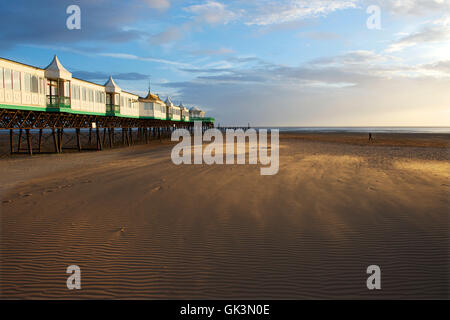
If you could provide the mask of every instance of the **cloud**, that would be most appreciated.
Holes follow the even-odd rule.
[[[85,80],[102,80],[106,81],[110,75],[106,73],[102,72],[82,71],[75,71],[72,73],[74,77],[79,78]],[[145,80],[149,79],[149,76],[144,74],[134,72],[131,72],[127,73],[118,73],[112,74],[113,78],[119,80]]]
[[[150,37],[150,41],[154,44],[164,44],[176,41],[182,38],[184,34],[183,30],[184,28],[177,27],[175,26],[171,26],[162,32],[155,34]]]
[[[436,43],[448,41],[450,40],[450,17],[443,17],[432,22],[426,25],[419,31],[402,36],[401,38],[391,44],[386,50],[386,52],[393,52],[402,51],[403,49],[421,44],[430,43]]]
[[[148,7],[159,10],[163,11],[168,9],[170,6],[171,5],[169,0],[144,0],[144,2]]]
[[[358,0],[325,0],[317,1],[295,0],[285,0],[283,1],[260,1],[264,3],[257,6],[253,13],[249,13],[249,18],[246,22],[247,25],[255,25],[262,26],[287,23],[307,18],[325,16],[335,11],[352,8],[356,8]]]
[[[429,70],[433,70],[437,71],[441,73],[448,74],[450,77],[450,60],[446,60],[442,61],[438,61],[433,63],[423,65],[423,68]]]
[[[109,57],[121,59],[134,60],[153,62],[171,65],[182,67],[190,67],[190,65],[185,63],[174,61],[150,57],[144,57],[126,53],[98,53],[99,56]]]
[[[181,68],[180,70],[185,72],[192,73],[217,73],[230,72],[233,70],[230,68]]]
[[[378,3],[384,8],[395,14],[402,15],[407,15],[422,16],[429,13],[438,12],[444,12],[450,8],[450,0],[378,0]]]
[[[0,22],[0,44],[2,48],[15,46],[16,44],[61,45],[73,45],[77,43],[93,43],[97,46],[114,43],[125,43],[145,38],[149,34],[144,30],[138,30],[127,27],[138,21],[155,16],[151,11],[141,9],[143,4],[140,0],[131,0],[126,2],[118,1],[99,1],[79,0],[75,3],[81,7],[81,30],[68,30],[66,26],[66,20],[69,16],[66,11],[68,5],[67,1],[51,0],[45,1],[45,5],[40,1],[16,0],[3,4]]]
[[[312,60],[299,66],[286,66],[267,63],[259,61],[255,64],[238,64],[231,68],[187,69],[183,71],[198,73],[197,77],[189,81],[164,83],[165,87],[176,90],[176,97],[188,104],[195,104],[204,108],[222,124],[236,125],[249,122],[255,125],[417,125],[445,125],[444,116],[450,100],[450,92],[444,88],[450,84],[450,61],[444,60],[427,64],[403,65],[401,60],[371,51],[358,50]],[[258,60],[249,59],[252,63]]]
[[[202,4],[191,5],[183,8],[183,10],[191,15],[188,21],[182,24],[169,26],[167,29],[159,33],[153,35],[149,37],[150,42],[154,44],[167,44],[182,39],[185,35],[193,30],[201,30],[203,25],[214,26],[227,24],[238,17],[238,14],[228,9],[226,5],[219,2],[212,1],[208,1]]]
[[[195,15],[196,17],[196,21],[200,23],[204,23],[212,25],[226,24],[235,19],[239,16],[239,14],[228,9],[226,5],[222,3],[214,1],[208,1],[205,3],[196,5],[192,5],[184,8],[185,11]]]
[[[224,47],[222,47],[218,49],[207,49],[191,51],[191,54],[196,55],[205,55],[209,56],[218,55],[226,55],[231,54],[236,52],[233,49]]]
[[[377,54],[372,51],[366,50],[355,50],[339,55],[328,57],[324,57],[312,60],[311,64],[318,66],[342,65],[353,65],[352,68],[356,64],[368,64],[372,63],[383,62],[389,59],[393,59],[395,58],[385,55]]]
[[[410,79],[404,78],[383,79],[379,78],[371,78],[356,87],[343,83],[321,86],[319,82],[305,86],[287,85],[276,82],[256,83],[249,83],[244,86],[240,83],[219,83],[212,81],[192,81],[172,83],[168,86],[178,89],[177,98],[188,104],[198,105],[216,118],[216,123],[223,125],[244,125],[250,122],[252,126],[296,126],[305,125],[310,126],[393,125],[449,125],[448,117],[445,117],[450,99],[450,92],[444,89],[450,85],[449,79],[444,81],[425,78]],[[430,91],[435,93],[431,98]]]

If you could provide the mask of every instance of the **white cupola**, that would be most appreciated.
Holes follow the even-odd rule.
[[[105,84],[105,89],[107,93],[119,93],[121,92],[121,88],[118,86],[117,86],[112,77],[111,75],[108,80]]]
[[[67,70],[64,67],[60,62],[57,56],[55,55],[52,61],[45,69],[45,77],[49,78],[50,79],[58,79],[71,80],[72,78],[72,74]]]

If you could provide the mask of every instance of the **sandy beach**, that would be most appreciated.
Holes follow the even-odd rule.
[[[1,247],[0,298],[56,298],[218,299],[397,298],[449,298],[449,193],[450,189],[449,134],[377,134],[374,143],[369,143],[365,134],[305,134],[288,133],[280,136],[280,165],[278,175],[261,177],[258,165],[174,165],[170,159],[171,143],[167,142],[90,152],[4,157],[0,159],[0,235]],[[381,267],[381,290],[371,291],[366,288],[366,268],[373,263]],[[73,263],[81,267],[82,290],[68,290],[66,268]]]

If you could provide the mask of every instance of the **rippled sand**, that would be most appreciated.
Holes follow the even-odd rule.
[[[449,176],[448,147],[433,144],[404,146],[394,143],[366,144],[364,137],[337,138],[330,135],[314,139],[285,134],[281,140],[279,173],[275,176],[261,176],[258,165],[174,166],[170,160],[170,145],[142,146],[97,152],[2,159],[0,163],[1,201],[1,249],[0,298],[133,298],[157,299],[176,298],[280,298],[291,299],[314,298],[448,298],[449,274]],[[72,263],[81,267],[83,289],[69,291],[66,287],[66,267]],[[369,291],[366,287],[366,267],[373,264],[380,265],[382,291]]]

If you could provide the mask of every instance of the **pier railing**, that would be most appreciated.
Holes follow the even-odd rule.
[[[71,106],[71,102],[70,97],[61,96],[51,95],[47,95],[47,107],[54,108],[70,108]]]
[[[106,112],[109,116],[110,115],[120,114],[120,107],[119,105],[107,104],[106,105]]]

